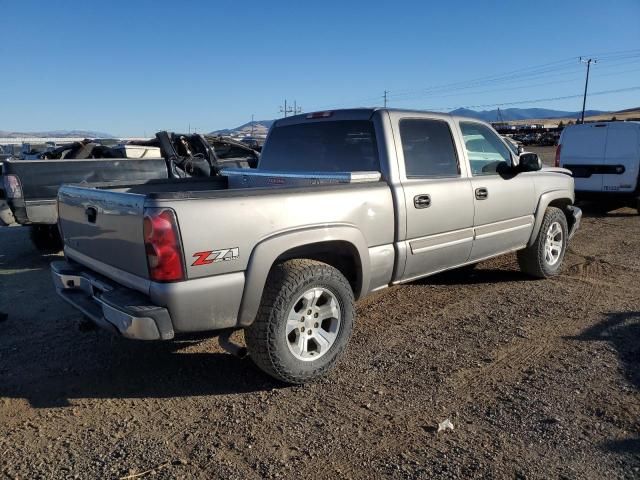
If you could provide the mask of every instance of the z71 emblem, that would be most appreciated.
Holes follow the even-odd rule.
[[[236,260],[239,256],[239,247],[231,248],[208,251],[197,252],[192,255],[196,259],[192,265],[193,266],[201,266],[224,261]]]

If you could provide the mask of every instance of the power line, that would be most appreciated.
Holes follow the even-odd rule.
[[[474,95],[499,92],[518,90],[544,86],[571,83],[576,83],[577,80],[583,78],[581,73],[577,72],[570,74],[553,75],[544,78],[550,78],[561,77],[561,80],[556,80],[540,83],[527,84],[509,87],[503,87],[486,90],[474,90],[461,93],[451,93],[437,94],[438,98],[465,95]],[[598,78],[613,76],[613,75],[617,76],[626,73],[634,73],[640,71],[640,69],[636,69],[608,72],[610,73],[599,74]],[[433,95],[422,95],[418,97],[411,97],[400,99],[393,99],[397,103],[402,103],[411,101],[417,98],[426,98],[436,96],[435,94]],[[603,64],[600,68],[604,68]]]
[[[393,95],[386,91],[386,100],[405,101],[411,98],[420,98],[437,95],[447,92],[471,89],[487,85],[497,85],[507,83],[516,83],[528,80],[561,76],[566,76],[566,71],[573,70],[578,71],[574,56],[534,66],[530,66],[501,73],[458,82],[449,83],[418,89],[396,90]],[[604,53],[599,56],[599,60],[606,63],[612,67],[636,62],[640,57],[640,49],[635,49]],[[312,108],[319,110],[338,107],[344,105],[375,105],[379,97],[369,97]]]
[[[442,111],[443,110],[453,110],[457,108],[473,109],[478,108],[499,107],[529,103],[540,103],[548,101],[553,101],[570,99],[582,97],[582,94],[571,95],[543,98],[514,101],[489,104],[469,105],[454,107],[449,106],[443,107],[425,107],[425,109],[430,110]],[[617,89],[605,90],[591,93],[590,96],[597,96],[615,93],[621,93],[623,92],[640,90],[640,86],[634,86]]]

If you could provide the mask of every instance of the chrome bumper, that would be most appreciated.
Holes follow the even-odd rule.
[[[56,261],[51,264],[51,271],[55,288],[60,297],[83,313],[98,325],[102,327],[118,333],[127,338],[142,340],[168,340],[174,338],[174,330],[168,309],[150,304],[149,298],[140,293],[113,283],[97,274],[77,265],[73,265],[65,261]]]
[[[574,220],[571,227],[569,234],[569,240],[574,236],[580,225],[582,217],[582,210],[575,206],[569,206],[568,208]]]

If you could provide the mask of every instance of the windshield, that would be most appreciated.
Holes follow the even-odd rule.
[[[266,170],[287,171],[323,172],[380,171],[379,162],[373,123],[369,121],[343,121],[313,122],[273,128],[263,149],[259,167]]]

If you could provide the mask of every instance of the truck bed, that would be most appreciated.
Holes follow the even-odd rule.
[[[55,205],[57,193],[61,184],[66,183],[80,184],[109,183],[114,186],[122,183],[145,182],[169,177],[164,158],[124,159],[89,159],[67,160],[7,160],[3,162],[3,175],[14,175],[19,178],[22,194],[22,198],[8,198],[7,201],[19,223],[26,224],[38,223],[55,224],[57,220]]]

